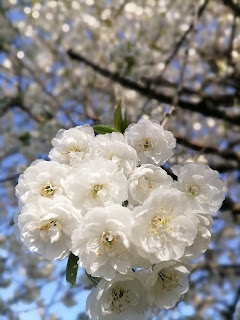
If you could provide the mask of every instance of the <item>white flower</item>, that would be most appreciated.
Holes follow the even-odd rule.
[[[99,135],[95,137],[94,144],[95,148],[94,155],[96,157],[102,157],[110,160],[118,166],[120,170],[123,169],[123,173],[128,176],[136,166],[138,161],[137,155],[135,149],[128,145],[123,135],[117,132],[109,133],[103,135]]]
[[[130,270],[134,254],[134,249],[130,247],[131,243],[129,234],[130,226],[132,223],[132,214],[130,210],[119,205],[110,205],[106,207],[100,207],[89,210],[83,219],[80,227],[75,230],[72,237],[72,252],[79,257],[79,264],[86,269],[88,273],[95,277],[103,277],[109,280],[114,279],[116,271],[124,274]]]
[[[178,176],[178,180],[174,186],[183,192],[187,195],[189,204],[192,209],[199,209],[209,213],[216,212],[220,208],[225,197],[223,189],[223,182],[219,179],[219,175],[217,171],[213,170],[208,166],[201,163],[188,163],[183,166],[179,165],[176,165],[171,168],[174,174]]]
[[[20,232],[20,238],[29,250],[37,253],[50,260],[57,259],[64,259],[69,253],[71,242],[71,236],[73,231],[78,225],[80,223],[81,215],[79,211],[74,210],[71,201],[65,197],[61,196],[56,197],[52,200],[40,197],[35,201],[24,205],[21,212],[18,217],[18,225]]]
[[[94,207],[105,206],[114,203],[120,204],[127,199],[127,179],[125,176],[112,161],[102,158],[82,162],[78,167],[72,169],[66,180],[65,189],[68,196],[72,199],[73,203],[77,208],[81,208],[87,210]]]
[[[163,262],[155,265],[151,273],[147,276],[145,284],[148,289],[148,301],[150,305],[155,305],[162,309],[168,309],[174,306],[179,299],[181,295],[187,292],[189,286],[187,277],[189,273],[188,268],[180,263],[176,263],[172,261],[168,262]]]
[[[166,171],[159,167],[150,164],[148,165],[143,165],[140,167],[135,169],[129,177],[129,185],[128,189],[129,193],[129,202],[135,205],[139,205],[143,203],[147,198],[153,190],[163,185],[171,185],[173,182],[172,178],[166,173]]]
[[[202,253],[204,253],[208,248],[208,246],[211,240],[211,234],[209,230],[205,227],[200,225],[198,227],[198,232],[193,244],[191,246],[187,247],[186,248],[184,255],[184,257],[185,257],[192,260],[198,259]]]
[[[69,171],[69,166],[59,164],[58,162],[52,161],[36,160],[26,169],[24,173],[20,175],[16,189],[16,195],[20,201],[20,205],[25,204],[37,196],[48,197],[46,198],[53,199],[57,195],[64,195],[65,193],[63,188],[65,180]]]
[[[193,215],[188,215],[187,210],[187,198],[185,194],[176,189],[165,186],[154,190],[150,195],[148,199],[144,202],[142,206],[133,209],[133,214],[135,214],[135,220],[132,229],[131,239],[137,247],[139,254],[144,258],[148,258],[151,263],[156,263],[169,260],[180,259],[183,255],[186,246],[190,246],[193,242],[196,236],[197,232],[198,219]]]
[[[173,149],[176,145],[176,140],[171,132],[164,130],[162,126],[155,122],[145,119],[140,119],[137,124],[132,124],[126,129],[125,133],[125,137],[129,145],[131,145],[137,152],[140,163],[145,163],[162,164],[166,162],[173,154]]]
[[[86,311],[89,316],[92,320],[144,320],[144,314],[147,310],[146,295],[146,289],[141,281],[135,273],[129,273],[131,274],[124,275],[118,274],[115,279],[111,281],[107,281],[104,279],[102,279],[94,290],[89,294],[86,305]]]
[[[49,158],[63,164],[67,164],[73,166],[75,166],[84,159],[90,157],[92,150],[92,146],[94,137],[94,133],[93,128],[86,124],[82,126],[78,126],[74,128],[71,128],[67,130],[63,129],[59,130],[56,136],[52,141],[53,148],[49,154]]]
[[[197,229],[198,230],[197,235],[195,239],[193,244],[190,246],[186,247],[184,255],[185,258],[193,260],[198,259],[202,253],[204,253],[208,248],[208,246],[211,240],[211,232],[209,231],[211,228],[213,223],[213,219],[210,215],[202,214],[202,212],[191,210],[193,211],[189,211],[189,214],[195,215],[198,219],[199,221]]]

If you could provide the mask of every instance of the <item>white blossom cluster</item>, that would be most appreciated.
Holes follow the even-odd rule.
[[[94,131],[88,124],[65,130],[61,129],[52,141],[53,147],[49,154],[51,161],[37,160],[20,176],[16,191],[21,210],[15,217],[21,239],[28,249],[38,253],[47,259],[64,259],[70,252],[79,257],[78,263],[91,277],[99,277],[99,283],[88,297],[86,310],[90,318],[94,320],[100,319],[133,320],[149,319],[161,309],[172,307],[188,289],[188,275],[191,269],[190,260],[198,258],[207,248],[211,238],[212,214],[219,209],[224,198],[223,184],[218,177],[218,173],[202,163],[188,163],[183,166],[176,165],[171,168],[177,178],[176,182],[161,166],[172,156],[176,142],[171,132],[165,130],[158,123],[148,120],[141,120],[126,129],[125,133],[115,132],[95,136]]]

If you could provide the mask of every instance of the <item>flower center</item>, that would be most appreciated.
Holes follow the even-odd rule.
[[[171,233],[173,227],[170,225],[171,219],[168,215],[166,218],[166,211],[162,208],[160,208],[160,211],[158,215],[157,215],[149,222],[151,226],[149,230],[150,233],[154,235],[158,235],[160,230],[160,229],[164,228],[168,233]],[[171,212],[174,210],[172,209],[169,211]],[[175,218],[175,216],[171,217],[174,218]]]
[[[69,154],[72,152],[82,152],[82,150],[78,147],[75,145],[73,144],[66,147],[63,147],[62,150],[61,155],[65,155],[68,160],[70,158]]]
[[[192,185],[186,184],[185,188],[188,194],[193,196],[195,197],[199,194],[201,187],[200,185]]]
[[[101,190],[103,189],[103,185],[102,184],[100,185],[96,185],[92,187],[92,192],[94,200],[95,199],[97,198],[97,193]]]
[[[102,233],[100,244],[101,242],[101,247],[107,251],[107,253],[109,253],[113,250],[117,250],[116,246],[114,246],[120,238],[121,237],[117,234],[114,235],[112,231],[107,231]]]
[[[50,241],[52,243],[58,241],[62,233],[61,231],[62,227],[62,226],[59,220],[55,219],[51,219],[44,224],[39,227],[38,226],[35,228],[40,230],[40,236],[42,240],[46,243]],[[38,225],[41,222],[37,222]]]
[[[56,219],[55,219],[48,221],[48,222],[40,227],[39,226],[40,231],[46,231],[50,229],[50,228],[54,228],[60,230],[61,230],[61,223]]]
[[[114,287],[108,297],[107,301],[110,306],[111,311],[115,311],[119,314],[124,311],[125,311],[130,307],[131,303],[129,295],[130,291],[120,287]]]
[[[152,148],[152,144],[150,139],[148,138],[144,139],[142,142],[142,146],[144,150],[144,151],[148,151],[147,150]]]
[[[58,188],[53,185],[52,185],[50,181],[48,181],[41,189],[41,195],[45,197],[52,197],[58,190]]]
[[[162,270],[158,272],[158,277],[159,281],[157,282],[161,282],[162,289],[164,289],[168,291],[170,291],[174,289],[178,286],[183,287],[179,284],[178,280],[178,276],[177,272],[170,272],[166,270]]]
[[[144,176],[145,177],[141,177],[139,180],[139,185],[142,189],[146,190],[146,191],[150,189],[154,189],[154,187],[151,180],[148,178]]]

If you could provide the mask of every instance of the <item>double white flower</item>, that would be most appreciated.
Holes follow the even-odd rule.
[[[20,232],[20,238],[29,250],[37,253],[50,260],[57,259],[63,259],[68,255],[71,247],[71,235],[76,226],[80,223],[81,217],[81,213],[73,208],[72,203],[66,197],[58,196],[53,200],[41,197],[23,206],[22,211],[18,216],[18,225]]]
[[[83,210],[83,213],[92,208],[97,207],[105,206],[113,203],[120,204],[127,199],[127,179],[123,173],[119,170],[118,166],[111,161],[103,158],[99,158],[83,162],[71,170],[65,182],[65,190],[67,195],[72,201],[75,207]]]
[[[90,294],[87,300],[86,311],[90,318],[94,320],[141,320],[145,319],[144,315],[147,309],[146,288],[138,275],[133,273],[125,275],[118,274],[114,280],[109,281],[102,279],[94,290]]]
[[[135,205],[139,205],[143,203],[148,197],[153,190],[161,186],[166,185],[172,185],[173,181],[171,177],[166,173],[166,171],[159,167],[150,164],[146,164],[139,167],[134,170],[129,177],[128,194],[129,197],[128,200],[131,204]]]
[[[64,129],[59,130],[56,136],[52,141],[53,148],[49,154],[49,158],[58,162],[62,164],[67,164],[72,166],[76,166],[84,159],[90,157],[92,150],[92,146],[94,137],[94,133],[93,128],[86,124],[87,125],[80,126],[66,130]]]
[[[179,262],[172,261],[164,262],[154,265],[152,271],[147,275],[145,280],[145,284],[148,289],[148,298],[150,306],[156,306],[161,309],[168,309],[175,305],[178,300],[179,300],[180,296],[188,291],[189,283],[187,277],[190,271],[187,267]]]
[[[192,209],[198,209],[204,211],[207,215],[217,211],[221,206],[224,199],[223,182],[219,179],[217,171],[213,170],[208,166],[201,163],[194,163],[186,163],[184,166],[176,165],[171,168],[174,174],[178,177],[178,181],[176,182],[175,187],[182,191],[187,195],[189,204]]]
[[[132,211],[135,216],[131,234],[132,240],[136,246],[139,254],[141,256],[148,259],[152,264],[164,261],[175,260],[180,259],[183,255],[186,247],[192,245],[197,234],[198,219],[193,215],[189,215],[187,209],[187,199],[185,194],[174,188],[160,187],[152,192],[147,200],[145,201],[141,207],[137,207]]]
[[[126,274],[130,269],[134,259],[133,250],[130,239],[130,227],[132,223],[132,215],[130,210],[119,205],[110,205],[104,208],[99,207],[88,211],[88,212],[84,217],[80,226],[74,231],[72,238],[72,252],[79,257],[79,264],[86,269],[86,271],[95,277],[103,277],[108,280],[114,279],[117,270],[120,273]]]
[[[128,145],[124,137],[121,133],[117,132],[114,132],[110,134],[110,133],[103,135],[99,135],[95,137],[94,144],[94,157],[97,158],[101,157],[110,160],[118,166],[119,170],[123,170],[123,172],[127,177],[133,171],[136,166],[138,161],[137,154],[134,148]]]
[[[129,145],[133,147],[137,152],[138,157],[141,164],[149,163],[156,164],[160,165],[166,162],[173,154],[173,150],[176,145],[176,140],[171,132],[166,130],[156,122],[144,119],[140,119],[137,124],[132,124],[126,129],[125,134],[126,139]]]
[[[36,199],[38,196],[53,199],[57,195],[65,195],[64,186],[65,180],[69,171],[69,166],[59,164],[58,162],[52,161],[36,160],[31,164],[19,178],[18,183],[16,187],[16,196],[18,197],[20,206]]]

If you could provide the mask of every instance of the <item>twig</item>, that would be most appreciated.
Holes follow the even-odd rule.
[[[181,37],[176,43],[174,48],[168,57],[165,61],[164,65],[164,69],[162,70],[161,75],[161,77],[166,70],[171,61],[172,61],[178,52],[180,48],[186,39],[189,34],[193,31],[195,27],[195,23],[196,19],[193,19],[193,20],[186,31],[185,31]],[[201,16],[208,4],[209,0],[205,0],[202,5],[200,5],[197,11],[196,17],[198,18],[202,17]],[[157,77],[153,80],[157,80],[159,78]]]
[[[201,151],[204,147],[204,153],[217,155],[227,160],[232,160],[237,162],[240,167],[240,156],[236,153],[229,149],[221,150],[220,149],[209,146],[206,146],[198,142],[193,141],[177,135],[178,134],[174,133],[175,138],[177,139],[177,143],[178,143],[186,147],[197,151]]]
[[[173,113],[178,105],[179,100],[180,98],[180,94],[182,90],[183,87],[185,70],[187,65],[188,60],[189,48],[193,40],[194,35],[195,35],[198,18],[204,10],[208,4],[209,0],[205,0],[202,6],[198,7],[199,8],[196,7],[194,15],[193,20],[189,28],[185,34],[185,37],[182,38],[182,41],[179,42],[175,48],[174,53],[174,57],[181,45],[185,40],[187,37],[187,35],[191,33],[191,37],[188,42],[187,46],[185,47],[182,66],[181,65],[179,81],[177,88],[177,91],[175,96],[173,99],[172,105],[170,109],[165,115],[163,120],[161,124],[163,128],[167,123],[169,118]],[[165,64],[165,69],[162,71],[166,70],[166,65]],[[171,60],[167,62],[169,63]]]

